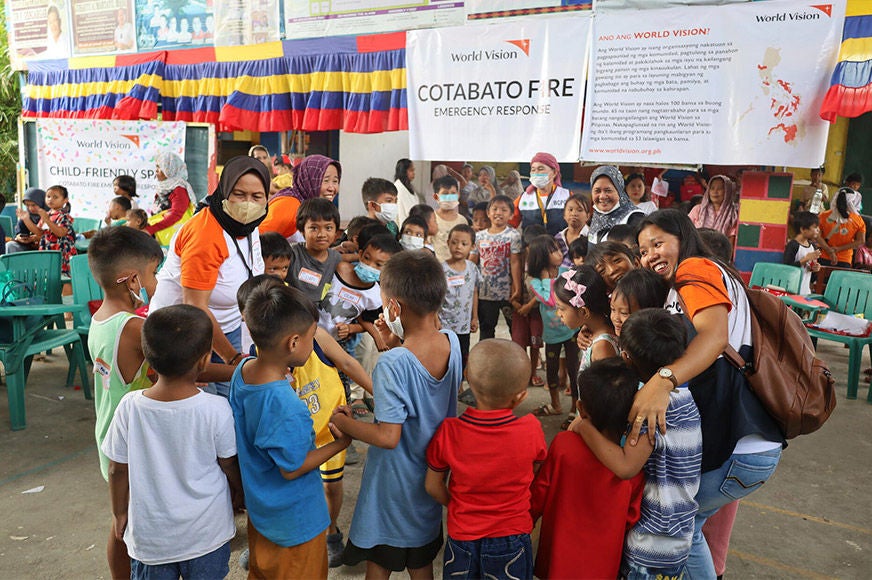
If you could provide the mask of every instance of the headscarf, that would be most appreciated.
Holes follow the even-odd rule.
[[[491,199],[491,193],[480,184],[481,183],[476,182],[475,189],[470,193],[469,198],[470,202],[478,203],[487,202]],[[490,184],[494,187],[495,195],[500,195],[501,191],[497,182],[494,167],[487,165],[482,165],[478,172],[479,176],[482,171],[488,173]]]
[[[626,222],[626,218],[633,213],[641,213],[631,201],[625,191],[624,178],[616,166],[606,165],[595,169],[590,178],[591,188],[599,177],[606,176],[618,191],[619,201],[608,213],[602,213],[593,205],[593,216],[589,230],[589,238],[595,243],[615,225]]]
[[[161,152],[156,155],[155,164],[165,175],[167,179],[158,182],[153,214],[168,209],[171,205],[169,198],[170,193],[179,187],[186,188],[191,204],[196,206],[198,201],[191,185],[188,181],[188,172],[185,162],[178,156],[170,152]]]
[[[516,170],[511,170],[508,175],[514,178],[514,183],[506,185],[502,188],[503,194],[506,195],[512,199],[517,199],[524,191],[522,186],[520,173]]]
[[[732,235],[738,219],[738,200],[735,194],[735,183],[725,175],[718,175],[711,178],[701,201],[694,220],[694,225],[698,228],[708,228],[717,230],[726,235]],[[709,191],[712,181],[721,179],[724,185],[724,197],[720,207],[717,211],[711,201]]]
[[[34,203],[43,210],[48,211],[48,208],[45,204],[45,191],[39,188],[33,187],[25,190],[23,197],[23,201],[29,201]],[[29,213],[30,218],[33,223],[37,223],[41,220],[39,214]]]
[[[340,181],[342,172],[340,163],[328,157],[321,155],[311,155],[304,158],[300,164],[292,170],[293,176],[293,188],[277,192],[274,198],[289,196],[296,198],[301,201],[320,197],[320,191],[324,176],[328,167],[332,165],[336,168]]]
[[[554,179],[554,183],[558,186],[562,186],[560,167],[556,159],[552,154],[544,152],[537,152],[531,160],[531,164],[538,162],[547,166],[555,172]]]
[[[224,231],[234,238],[248,237],[266,217],[266,213],[258,219],[248,224],[243,224],[233,219],[223,210],[222,203],[242,176],[252,172],[262,181],[265,197],[269,191],[270,177],[267,167],[260,161],[252,157],[238,156],[229,160],[225,165],[216,189],[209,198],[209,209]]]

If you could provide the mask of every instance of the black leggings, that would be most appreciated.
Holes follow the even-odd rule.
[[[570,387],[573,393],[577,396],[577,378],[579,366],[579,349],[574,337],[562,343],[545,343],[546,359],[546,370],[547,384],[549,389],[555,389],[559,388],[559,362],[561,347],[565,347],[566,359],[566,369],[569,379]]]
[[[512,309],[508,302],[504,300],[499,301],[485,300],[479,300],[478,306],[479,332],[479,340],[494,338],[500,312],[502,312],[510,331],[511,331],[511,315]]]

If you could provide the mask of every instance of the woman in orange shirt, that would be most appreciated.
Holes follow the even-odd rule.
[[[864,244],[866,231],[865,223],[860,215],[856,213],[846,197],[854,192],[849,188],[843,187],[838,191],[830,209],[821,213],[819,217],[820,236],[817,241],[823,253],[827,258],[820,258],[821,264],[846,268],[850,268],[853,262],[854,250]]]

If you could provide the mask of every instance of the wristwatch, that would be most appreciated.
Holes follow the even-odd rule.
[[[676,389],[679,385],[679,383],[672,370],[666,367],[663,367],[658,370],[658,375],[662,378],[668,379],[673,385]]]

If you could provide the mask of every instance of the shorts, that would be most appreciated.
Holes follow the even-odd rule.
[[[248,543],[250,552],[249,571],[248,578],[253,579],[290,578],[327,578],[328,570],[326,530],[308,541],[295,546],[285,547],[275,544],[258,532],[249,518],[248,523]]]
[[[533,310],[526,316],[522,316],[515,312],[512,319],[511,335],[512,341],[524,348],[529,347],[533,347],[537,348],[543,345],[542,335],[543,333],[543,323],[538,308]]]
[[[184,561],[153,565],[145,564],[131,557],[131,580],[176,580],[180,577],[187,578],[225,578],[229,573],[230,541],[215,550],[204,555]]]
[[[323,483],[337,482],[343,480],[344,469],[346,457],[346,450],[343,450],[329,459],[324,463],[320,465],[320,472],[321,478]]]
[[[443,533],[440,525],[439,533],[436,539],[423,546],[411,548],[402,548],[385,545],[377,545],[371,548],[361,548],[354,545],[349,538],[343,554],[343,564],[353,566],[363,561],[369,561],[393,572],[400,572],[407,569],[415,570],[430,565],[438,554],[443,544]]]

